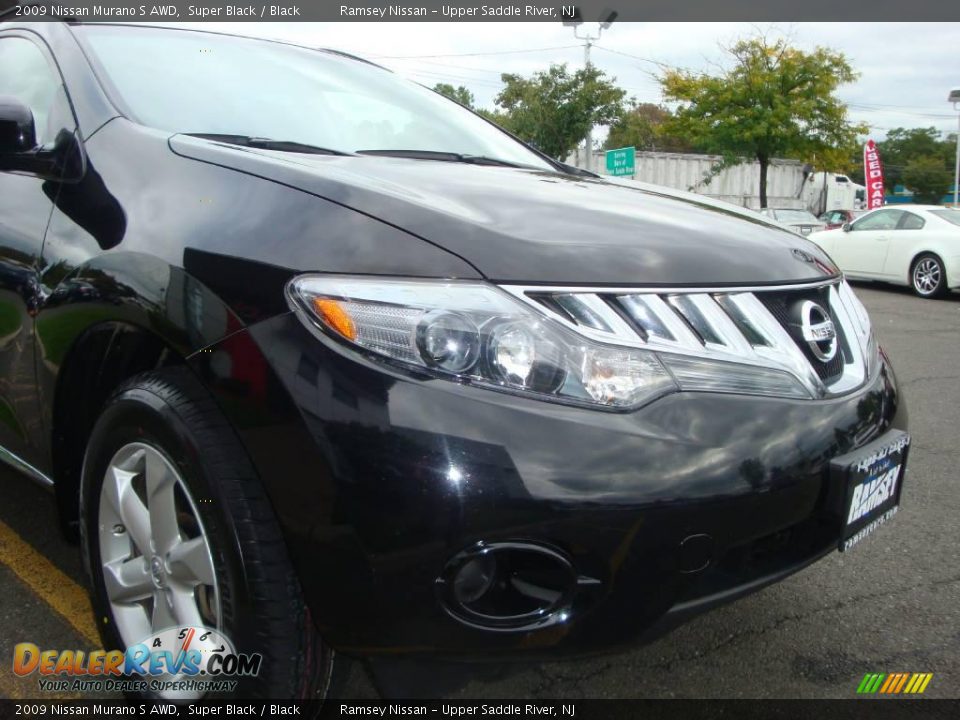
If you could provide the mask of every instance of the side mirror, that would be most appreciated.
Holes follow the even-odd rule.
[[[849,222],[845,222],[841,227],[842,231],[845,232],[850,232],[851,230],[851,223]]]
[[[35,150],[37,146],[37,141],[34,120],[31,110],[15,98],[7,96],[0,96],[0,156],[25,153]]]
[[[65,146],[58,135],[56,146],[49,152],[38,145],[34,120],[31,110],[17,99],[9,96],[0,96],[0,171],[22,171],[49,178],[61,178],[64,173],[63,165],[65,156],[63,149],[73,147],[72,134],[66,133],[66,140],[70,143]]]

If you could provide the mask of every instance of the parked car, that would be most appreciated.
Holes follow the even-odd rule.
[[[791,208],[764,208],[759,210],[760,214],[770,218],[804,235],[825,229],[827,225],[807,210]]]
[[[919,296],[929,298],[944,295],[951,288],[960,287],[960,211],[940,206],[911,205],[907,207],[885,207],[874,210],[839,229],[814,234],[809,237],[829,254],[848,277],[867,280],[879,280],[912,287]]]
[[[49,22],[0,26],[0,292],[14,326],[0,338],[0,456],[53,491],[66,530],[78,532],[105,648],[210,636],[263,659],[259,674],[239,676],[235,695],[280,698],[327,694],[345,657],[456,657],[462,660],[588,653],[646,640],[695,615],[784,578],[836,549],[848,550],[896,511],[909,438],[901,392],[863,307],[830,258],[814,244],[746,210],[661,188],[624,187],[553,161],[458,104],[370,63],[339,53],[228,35],[140,26]]]
[[[826,225],[825,229],[832,229],[841,227],[846,223],[851,222],[866,212],[862,210],[832,210],[823,213],[817,218]]]

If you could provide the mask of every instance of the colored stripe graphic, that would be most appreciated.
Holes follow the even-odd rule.
[[[895,687],[891,692],[900,693],[904,685],[907,681],[910,676],[910,673],[902,673],[900,678]]]
[[[855,691],[859,694],[922,694],[932,679],[933,673],[866,673]]]
[[[914,673],[904,692],[911,694],[920,694],[924,692],[932,677],[932,673]]]
[[[886,676],[881,673],[867,673],[862,680],[857,692],[863,694],[871,694],[876,692],[879,688],[881,683]]]
[[[887,676],[886,680],[881,687],[879,691],[881,694],[885,694],[891,691],[891,690],[899,679],[900,675],[896,673]]]

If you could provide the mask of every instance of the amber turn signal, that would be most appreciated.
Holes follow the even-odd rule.
[[[350,341],[355,341],[357,336],[355,324],[340,302],[326,298],[314,298],[312,302],[314,309],[326,325]]]

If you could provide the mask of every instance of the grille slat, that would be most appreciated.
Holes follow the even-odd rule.
[[[724,289],[628,290],[592,290],[580,288],[528,288],[509,286],[503,288],[524,300],[549,309],[558,319],[585,335],[602,342],[650,348],[662,352],[703,357],[789,371],[817,397],[846,392],[860,385],[866,377],[866,359],[870,340],[869,321],[845,280],[801,286]],[[833,323],[837,336],[837,353],[828,361],[820,360],[803,337],[801,313],[805,301],[816,303]]]
[[[737,329],[752,347],[771,347],[771,342],[762,332],[751,319],[740,307],[731,295],[719,295],[714,298],[735,325]]]
[[[710,342],[716,344],[722,344],[719,338],[688,295],[671,295],[666,298],[668,303],[704,345]]]
[[[674,342],[676,339],[658,315],[641,296],[619,296],[615,300],[631,319],[634,324],[642,330],[645,340],[649,338],[657,338],[663,341]]]

